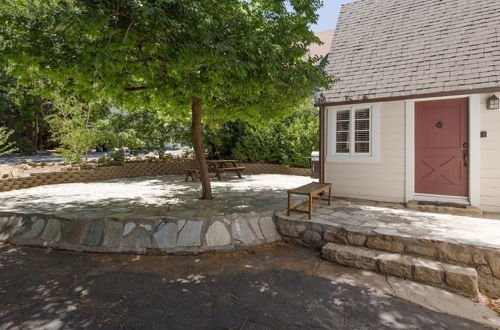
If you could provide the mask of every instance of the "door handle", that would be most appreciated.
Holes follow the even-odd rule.
[[[468,157],[469,153],[468,150],[463,150],[464,164],[465,167],[468,167]]]

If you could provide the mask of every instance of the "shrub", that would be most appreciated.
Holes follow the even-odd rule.
[[[14,132],[5,127],[0,127],[0,156],[2,156],[10,154],[16,151],[18,150],[15,146],[14,142],[9,142],[9,138]]]
[[[90,150],[101,143],[103,139],[103,133],[95,127],[94,123],[99,116],[106,108],[97,103],[86,103],[80,102],[76,97],[66,99],[58,98],[52,102],[52,113],[46,118],[49,124],[52,132],[52,139],[60,145],[55,152],[65,158],[66,163],[82,163],[86,160],[87,154]]]
[[[36,151],[34,146],[32,140],[27,137],[23,137],[21,138],[20,138],[17,144],[19,152],[23,155],[33,155],[35,152]]]
[[[125,154],[123,150],[116,150],[112,152],[111,151],[110,157],[114,165],[123,165],[125,162]]]
[[[204,137],[209,159],[233,159],[243,162],[260,162],[277,163],[299,167],[309,167],[311,152],[319,149],[319,118],[317,110],[309,107],[298,111],[279,122],[261,126],[253,125],[241,120],[225,123],[221,128],[206,128]]]

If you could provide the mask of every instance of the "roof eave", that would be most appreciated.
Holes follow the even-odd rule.
[[[500,92],[500,86],[498,87],[476,89],[462,90],[456,91],[440,92],[420,94],[416,94],[399,96],[380,98],[373,98],[371,99],[367,98],[358,100],[354,100],[338,102],[315,102],[314,107],[323,107],[344,105],[357,104],[361,104],[383,102],[396,101],[412,99],[417,99],[439,97],[457,96],[464,95],[487,93]]]

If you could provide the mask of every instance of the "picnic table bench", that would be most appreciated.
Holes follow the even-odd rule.
[[[215,176],[220,180],[222,180],[221,174],[229,172],[236,173],[240,179],[242,177],[241,172],[245,170],[245,167],[238,167],[235,160],[207,160],[208,169],[209,173],[215,173]],[[184,170],[185,176],[185,181],[188,181],[188,178],[191,178],[192,181],[196,181],[200,179],[199,173],[199,169],[192,168]]]
[[[296,212],[309,214],[308,215],[311,220],[313,209],[319,200],[327,200],[329,205],[331,205],[331,197],[332,183],[319,183],[313,182],[294,189],[288,190],[288,200],[287,215],[290,216],[291,212]],[[308,199],[299,203],[295,205],[292,205],[292,194],[299,195],[303,195],[308,196]],[[301,209],[300,207],[305,206],[303,205],[307,204],[307,209]],[[323,197],[328,190],[328,198]]]
[[[190,177],[193,182],[195,181],[198,181],[200,179],[199,170],[194,168],[189,168],[191,169],[185,169],[184,171],[185,177],[185,181],[189,181],[188,180]]]

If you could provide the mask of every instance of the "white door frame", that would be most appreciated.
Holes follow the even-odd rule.
[[[433,201],[442,202],[450,202],[464,204],[469,204],[476,207],[480,207],[480,163],[481,159],[480,150],[480,125],[481,107],[479,94],[474,94],[470,95],[465,95],[445,97],[428,98],[405,100],[406,115],[406,153],[405,160],[406,164],[405,177],[405,201],[408,202],[412,200]],[[418,194],[415,193],[415,102],[454,99],[457,98],[469,98],[469,194],[468,198],[449,196]]]

